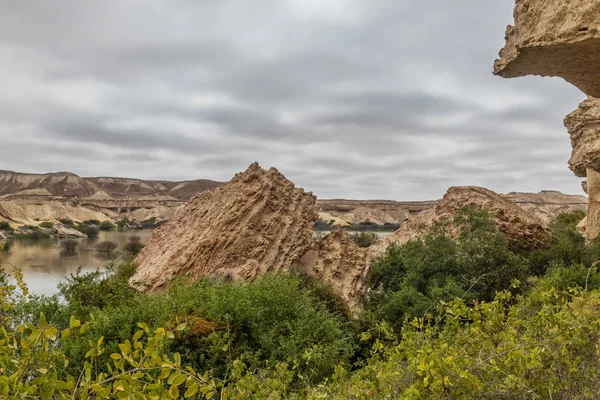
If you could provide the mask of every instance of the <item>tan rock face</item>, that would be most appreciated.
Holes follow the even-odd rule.
[[[230,276],[234,278],[251,279],[268,271],[285,270],[302,257],[312,244],[312,229],[317,217],[314,207],[316,197],[298,188],[275,169],[263,170],[256,164],[252,164],[245,172],[238,174],[228,183],[212,191],[205,192],[194,198],[166,224],[156,230],[150,241],[135,260],[138,265],[137,273],[130,279],[132,283],[145,283],[149,289],[159,288],[169,282],[175,275],[186,274],[193,278],[210,275]]]
[[[568,115],[564,121],[570,135],[573,149],[571,158],[569,162],[570,169],[579,177],[586,177],[588,168],[600,171],[600,99],[590,98],[580,104],[577,110]]]
[[[591,96],[600,97],[600,24],[600,3],[596,0],[517,0],[514,13],[515,25],[507,27],[506,36],[506,46],[500,51],[500,59],[495,62],[495,73],[507,78],[519,77],[529,75],[552,76],[560,76]]]
[[[370,253],[368,249],[359,248],[351,238],[349,234],[341,229],[337,229],[328,234],[315,248],[307,252],[300,261],[306,273],[321,281],[328,283],[342,298],[349,307],[353,308],[358,304],[360,297],[364,292],[366,275],[370,268]]]
[[[599,132],[600,102],[596,98],[600,97],[600,2],[596,0],[517,0],[514,13],[515,25],[507,27],[506,36],[506,46],[500,51],[500,59],[495,62],[494,73],[507,78],[533,75],[562,77],[591,97],[581,104],[578,109],[566,118],[565,123],[571,136],[573,151],[569,164],[574,173],[581,177],[588,177],[587,188],[589,193],[600,193],[599,180],[589,178],[600,170],[600,153]],[[600,219],[592,216],[600,211],[600,203],[590,195],[586,234],[589,241],[595,239],[600,231]]]
[[[478,211],[488,211],[491,215],[492,221],[505,236],[509,242],[516,243],[522,247],[528,249],[535,248],[542,244],[547,234],[547,225],[541,220],[506,198],[490,190],[480,187],[468,186],[466,187],[451,187],[440,202],[431,210],[420,214],[410,219],[384,241],[375,245],[374,251],[380,253],[391,243],[403,244],[410,240],[419,236],[424,228],[431,226],[437,221],[453,219],[461,208],[468,207]]]
[[[502,196],[515,203],[522,208],[539,218],[546,223],[551,223],[559,214],[578,210],[587,211],[588,198],[583,195],[572,195],[566,194],[556,191],[547,190],[537,193],[531,193],[511,192]]]
[[[85,234],[67,226],[63,224],[58,224],[53,227],[53,232],[57,237],[64,238],[86,238],[89,237]]]

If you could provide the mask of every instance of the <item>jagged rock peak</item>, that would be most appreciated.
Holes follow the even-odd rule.
[[[148,244],[135,260],[139,267],[131,282],[144,284],[150,289],[162,287],[177,275],[187,275],[194,279],[203,276],[217,275],[249,280],[268,271],[286,270],[303,256],[312,244],[312,229],[317,217],[314,208],[316,197],[297,187],[275,169],[264,170],[256,163],[252,163],[246,171],[235,175],[233,179],[215,190],[204,192],[196,197],[169,222],[156,230]]]

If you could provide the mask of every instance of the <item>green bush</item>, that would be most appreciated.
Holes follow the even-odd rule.
[[[525,319],[522,310],[526,303],[507,292],[500,292],[494,301],[478,303],[471,307],[459,299],[439,308],[431,319],[416,319],[404,326],[400,343],[377,352],[368,366],[351,375],[347,374],[335,384],[314,390],[310,398],[352,399],[373,398],[440,399],[553,399],[595,398],[600,388],[600,360],[597,356],[597,344],[600,339],[600,293],[572,290],[554,307],[543,306],[528,310]],[[533,294],[544,297],[559,295],[555,289]]]
[[[249,283],[241,283],[204,279],[191,285],[181,282],[172,284],[168,290],[149,296],[141,294],[131,288],[127,281],[135,268],[125,265],[112,268],[108,271],[74,275],[65,283],[60,285],[60,299],[55,302],[46,300],[29,306],[29,319],[34,319],[40,306],[48,317],[59,329],[67,328],[70,316],[89,321],[89,333],[62,345],[61,349],[72,362],[69,370],[74,373],[83,366],[81,362],[89,348],[88,341],[103,336],[107,355],[118,350],[118,344],[132,336],[136,331],[138,322],[145,321],[151,329],[164,326],[173,328],[184,322],[189,326],[178,333],[176,337],[166,343],[166,354],[180,353],[185,363],[200,370],[210,370],[215,376],[224,377],[229,373],[233,362],[237,360],[252,368],[261,368],[281,362],[295,363],[296,373],[313,382],[321,381],[332,373],[336,364],[349,361],[355,349],[356,336],[346,318],[322,305],[312,290],[296,277],[280,275],[267,275]],[[99,358],[102,366],[109,361],[105,354]]]
[[[421,238],[409,242],[401,246],[393,245],[380,257],[374,261],[367,282],[370,289],[365,306],[367,310],[373,312],[378,317],[390,322],[394,327],[399,328],[406,317],[421,316],[439,301],[461,297],[467,300],[492,300],[496,291],[509,288],[513,280],[524,280],[528,274],[528,265],[523,257],[511,251],[504,237],[491,222],[487,213],[462,209],[451,223],[440,223],[435,226]],[[458,229],[458,236],[452,232],[452,228]]]
[[[359,247],[364,248],[370,247],[372,245],[377,242],[378,238],[377,234],[373,232],[359,232],[361,233],[356,233],[352,235],[351,236],[352,239]]]
[[[590,267],[594,261],[600,260],[600,238],[592,243],[588,245],[584,237],[577,231],[576,226],[586,214],[582,211],[574,211],[561,214],[555,219],[551,225],[551,234],[548,242],[545,247],[532,252],[527,255],[531,268],[532,272],[537,275],[542,275],[550,266],[558,264],[564,266],[579,264]]]
[[[102,221],[99,226],[99,230],[102,231],[111,231],[115,229],[116,227],[112,222],[108,221]]]
[[[12,229],[9,223],[5,221],[0,221],[0,231],[11,231]]]
[[[85,225],[94,226],[98,226],[102,223],[99,220],[95,219],[91,219],[90,220],[86,220],[82,223]]]
[[[45,221],[39,224],[39,226],[40,228],[51,229],[54,227],[54,223],[53,223],[49,221]]]
[[[70,219],[66,218],[59,218],[58,220],[60,223],[70,227],[74,227],[75,225],[74,221]]]
[[[132,225],[132,222],[128,219],[123,219],[118,221],[117,221],[116,225],[120,228],[122,228],[127,227]]]
[[[99,233],[99,228],[94,224],[87,224],[84,222],[83,224],[79,224],[73,227],[76,230],[81,232],[85,234],[90,238],[94,238],[98,237]]]

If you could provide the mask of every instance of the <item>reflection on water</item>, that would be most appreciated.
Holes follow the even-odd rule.
[[[61,246],[61,242],[68,239],[44,239],[34,240],[28,239],[10,240],[4,252],[0,254],[1,267],[8,273],[12,273],[12,266],[21,268],[26,282],[31,292],[41,294],[54,294],[57,289],[57,284],[76,271],[80,266],[85,271],[92,271],[101,268],[114,259],[120,261],[127,257],[127,253],[122,250],[131,236],[139,236],[142,244],[146,244],[152,234],[152,230],[133,230],[121,232],[100,232],[98,238],[92,239],[70,239],[77,241],[78,245],[74,252],[65,252]],[[117,253],[108,255],[94,251],[96,244],[102,241],[111,241],[117,244]]]
[[[103,267],[114,259],[119,262],[128,257],[127,253],[123,249],[130,237],[139,236],[142,244],[146,244],[152,235],[152,230],[134,230],[121,232],[100,232],[99,237],[95,239],[70,239],[76,240],[78,244],[74,252],[65,252],[60,243],[68,239],[44,239],[34,240],[28,239],[10,240],[4,252],[0,254],[0,266],[8,273],[12,273],[12,266],[21,268],[26,282],[31,292],[39,294],[51,294],[56,293],[58,284],[71,274],[75,273],[80,266],[83,271],[92,271]],[[109,255],[95,251],[95,246],[101,241],[111,241],[117,244],[117,253]],[[388,236],[391,232],[376,232],[380,238]]]

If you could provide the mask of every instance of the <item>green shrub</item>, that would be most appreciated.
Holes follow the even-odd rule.
[[[530,264],[531,272],[537,275],[543,275],[547,269],[553,265],[557,265],[567,266],[575,264],[581,264],[585,266],[590,267],[592,263],[600,259],[600,238],[592,243],[588,245],[584,237],[577,231],[576,226],[586,214],[582,211],[575,211],[561,214],[551,223],[551,234],[545,247],[531,252],[527,256]]]
[[[99,230],[102,231],[111,231],[115,229],[116,227],[112,222],[108,221],[102,221],[99,226]]]
[[[367,281],[370,291],[367,297],[366,308],[377,316],[391,323],[394,327],[399,328],[406,317],[420,316],[440,300],[450,300],[457,297],[461,297],[467,300],[492,300],[496,291],[509,288],[513,280],[524,280],[529,269],[523,257],[512,252],[504,237],[491,222],[487,213],[462,209],[451,224],[439,223],[421,238],[409,242],[401,246],[391,245],[383,255],[374,261]],[[458,238],[453,234],[451,227],[458,229]]]
[[[351,236],[352,239],[359,247],[364,248],[370,247],[372,245],[377,242],[378,238],[377,234],[373,232],[359,232],[361,233],[356,233],[352,235]]]
[[[40,228],[51,229],[54,227],[54,223],[53,223],[49,221],[45,221],[39,224],[39,226]]]
[[[79,224],[73,227],[75,229],[85,234],[90,238],[94,238],[98,237],[99,233],[99,228],[94,224],[87,224],[83,223],[85,224]]]
[[[89,219],[91,220],[86,220],[82,223],[85,225],[96,226],[98,226],[102,223],[99,220],[95,219]]]
[[[60,223],[70,227],[74,227],[75,225],[74,221],[70,219],[66,218],[59,218],[58,220]]]
[[[122,228],[127,227],[132,225],[132,222],[128,219],[122,219],[118,221],[117,221],[116,225],[120,228]]]
[[[253,369],[288,361],[296,366],[296,374],[301,374],[312,382],[320,381],[332,373],[337,363],[349,361],[354,351],[356,335],[345,317],[327,309],[298,277],[279,275],[267,275],[249,283],[241,283],[204,279],[191,285],[176,281],[167,290],[150,296],[138,293],[127,283],[135,268],[124,265],[110,268],[108,272],[79,273],[70,277],[67,282],[60,285],[61,305],[55,308],[49,306],[52,302],[37,303],[47,312],[47,318],[60,329],[68,326],[70,315],[89,322],[90,332],[61,346],[61,350],[72,360],[69,370],[73,373],[80,369],[89,347],[88,341],[103,336],[107,355],[118,350],[118,344],[130,337],[136,332],[138,322],[145,321],[152,329],[162,326],[173,329],[183,322],[189,326],[166,344],[166,354],[180,353],[185,363],[199,370],[210,370],[217,376],[226,377],[236,359]],[[30,320],[36,316],[36,307],[29,306]],[[101,365],[109,361],[106,354],[99,358]]]
[[[0,221],[0,231],[11,231],[12,229],[9,223],[5,221]]]

